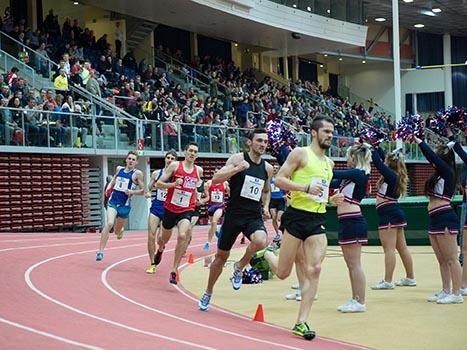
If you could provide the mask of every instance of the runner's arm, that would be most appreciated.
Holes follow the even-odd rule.
[[[215,184],[221,183],[229,180],[233,176],[239,172],[246,169],[244,162],[243,153],[236,153],[229,158],[224,166],[216,173],[214,175],[212,179],[212,183]]]
[[[178,185],[180,185],[183,180],[181,179],[176,179],[174,180],[176,181],[167,183],[166,181],[167,181],[172,178],[178,166],[178,162],[172,162],[167,169],[159,179],[156,184],[157,189],[158,188],[162,188],[167,189],[175,187]]]

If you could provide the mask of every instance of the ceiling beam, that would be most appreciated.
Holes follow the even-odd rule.
[[[402,47],[402,46],[406,40],[407,40],[411,33],[411,30],[407,29],[404,33],[400,39],[400,43],[399,46]]]
[[[382,26],[375,36],[373,40],[366,46],[365,51],[368,53],[370,53],[384,33],[386,32],[387,28],[388,27]]]

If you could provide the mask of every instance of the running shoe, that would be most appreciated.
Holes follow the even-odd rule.
[[[203,250],[208,251],[210,246],[210,244],[211,243],[207,242],[203,245]]]
[[[466,296],[467,296],[467,286],[466,288],[462,288],[460,289],[461,295]]]
[[[351,313],[366,312],[367,310],[366,305],[359,302],[353,299],[351,302],[343,306],[340,311],[343,313]]]
[[[295,291],[297,292],[293,292],[289,294],[288,294],[285,296],[286,300],[297,300],[297,299],[299,296],[301,301],[301,295],[300,290]]]
[[[388,282],[384,280],[381,281],[375,285],[371,286],[371,289],[376,290],[391,290],[395,288],[395,283],[393,282]]]
[[[210,302],[212,295],[210,294],[204,293],[200,299],[198,305],[200,310],[203,311],[207,311],[209,307]]]
[[[415,286],[417,285],[416,280],[417,279],[407,278],[401,278],[401,279],[395,282],[396,286]]]
[[[462,295],[448,294],[442,298],[438,298],[436,301],[437,304],[461,304],[465,301],[464,300]]]
[[[175,286],[178,282],[177,281],[177,273],[175,272],[171,272],[170,275],[169,281],[171,284],[175,284]]]
[[[123,227],[120,232],[117,234],[116,233],[116,237],[119,241],[120,240],[123,238],[124,231]]]
[[[296,335],[302,337],[307,340],[311,340],[315,338],[316,334],[315,331],[311,330],[307,323],[306,322],[296,323],[292,330],[294,335]]]
[[[100,261],[103,260],[104,257],[103,252],[97,252],[96,257],[96,261]]]
[[[150,274],[154,274],[156,271],[156,265],[154,264],[152,264],[147,268],[146,273]]]
[[[281,236],[280,233],[277,232],[274,237],[273,240],[273,242],[279,242],[281,240]]]
[[[430,302],[437,302],[438,299],[441,299],[445,297],[451,293],[447,293],[443,290],[439,292],[434,294],[427,298],[427,301]]]
[[[342,311],[342,309],[348,307],[348,305],[352,304],[354,301],[354,299],[350,298],[352,299],[350,299],[345,303],[339,306],[338,306],[337,310],[340,311]]]
[[[233,268],[233,273],[231,279],[232,286],[234,290],[238,290],[241,288],[242,284],[243,274],[242,270],[238,267],[238,263],[234,263]]]
[[[158,250],[155,255],[154,260],[155,265],[159,265],[160,264],[163,252],[162,250],[162,252]]]
[[[296,283],[292,285],[291,288],[292,289],[299,289],[300,288],[299,283]]]

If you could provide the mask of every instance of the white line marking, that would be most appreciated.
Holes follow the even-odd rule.
[[[184,318],[176,316],[172,314],[159,310],[138,302],[123,295],[110,286],[110,285],[107,281],[107,275],[110,270],[115,267],[126,262],[141,258],[147,255],[141,255],[139,256],[131,257],[117,262],[109,266],[102,272],[101,276],[101,280],[104,285],[113,293],[123,299],[129,302],[139,306],[143,308],[160,314],[177,320],[186,323],[204,328],[234,336],[270,345],[295,350],[300,350],[301,348],[294,347],[253,337],[233,332],[223,329],[211,326],[201,323],[193,321],[188,320]],[[197,247],[202,246],[202,244],[192,246]]]
[[[177,339],[160,334],[146,331],[133,327],[95,315],[89,313],[61,302],[51,297],[40,290],[31,282],[31,273],[38,267],[51,261],[63,258],[70,256],[95,252],[95,250],[88,250],[85,251],[70,253],[43,260],[29,267],[24,274],[24,278],[29,288],[44,298],[62,307],[77,313],[100,321],[106,323],[128,330],[138,333],[159,338],[181,344],[197,348],[209,350],[216,349],[207,346]],[[138,246],[141,244],[132,245],[110,248],[107,250],[114,249],[119,249]]]
[[[7,324],[11,326],[19,328],[42,336],[51,338],[55,340],[87,349],[96,350],[102,350],[103,348],[98,347],[91,345],[83,343],[66,338],[62,337],[24,325],[5,319],[0,317],[0,322]]]

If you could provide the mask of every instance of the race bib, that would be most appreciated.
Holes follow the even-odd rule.
[[[115,187],[114,185],[114,190],[120,191],[123,192],[128,189],[130,180],[129,178],[117,177],[116,180]]]
[[[329,194],[329,186],[330,184],[328,180],[321,178],[317,177],[313,177],[310,186],[320,185],[323,189],[319,195],[316,195],[308,194],[309,198],[310,198],[319,203],[326,203],[328,202]]]
[[[172,197],[171,202],[174,205],[184,208],[188,208],[190,204],[190,200],[193,193],[185,191],[179,189],[175,189]]]
[[[280,188],[276,186],[274,182],[271,182],[270,184],[271,192],[280,192],[281,190]]]
[[[241,191],[240,196],[249,199],[256,201],[260,201],[262,193],[264,186],[264,180],[249,175],[245,175],[245,177]]]
[[[157,189],[157,192],[156,197],[158,201],[163,201],[163,203],[166,199],[167,193],[167,189]]]
[[[222,203],[223,201],[223,192],[216,190],[211,192],[211,201],[214,203]]]

